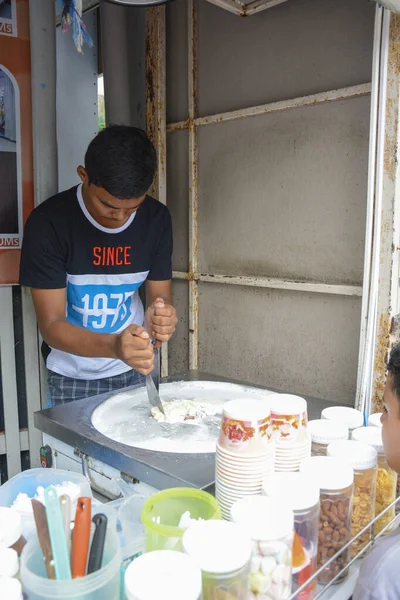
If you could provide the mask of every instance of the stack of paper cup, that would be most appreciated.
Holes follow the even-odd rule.
[[[261,493],[262,484],[264,477],[274,471],[274,447],[270,417],[270,409],[268,400],[246,400],[234,400],[225,404],[223,408],[221,430],[216,451],[216,497],[220,505],[223,517],[229,520],[231,507],[237,500],[247,496],[257,495]]]
[[[308,417],[307,416],[307,402],[302,398],[297,396],[285,394],[276,394],[269,397],[271,408],[271,418],[272,436],[276,444],[275,459],[275,471],[279,472],[292,471],[298,471],[302,460],[311,457],[311,437],[307,430]]]

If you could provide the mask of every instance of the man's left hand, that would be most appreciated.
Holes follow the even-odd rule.
[[[164,342],[168,342],[170,340],[176,329],[177,321],[176,309],[171,305],[166,303],[162,298],[157,298],[147,310],[147,325],[149,334],[158,342],[157,346]]]

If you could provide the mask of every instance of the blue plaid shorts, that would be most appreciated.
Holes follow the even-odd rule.
[[[145,384],[145,377],[141,374],[134,370],[130,370],[124,373],[111,377],[94,380],[83,380],[66,377],[52,371],[48,371],[48,381],[50,401],[50,406],[55,406],[109,392],[117,391],[124,388],[143,385]]]

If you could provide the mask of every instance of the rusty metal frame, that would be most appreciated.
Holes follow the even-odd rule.
[[[189,46],[188,67],[188,104],[189,122],[188,126],[189,158],[189,276],[189,369],[198,369],[198,355],[199,335],[198,316],[199,312],[198,291],[198,280],[193,276],[198,270],[198,165],[197,142],[197,126],[195,122],[198,110],[197,87],[197,21],[196,0],[188,0],[188,42]]]
[[[146,45],[147,65],[147,121],[149,134],[156,144],[159,155],[159,169],[153,192],[161,201],[166,202],[166,133],[188,130],[189,156],[189,267],[187,272],[174,271],[173,278],[187,280],[189,284],[189,367],[196,370],[199,365],[198,349],[199,339],[199,282],[236,285],[358,297],[363,296],[363,321],[367,301],[370,313],[374,306],[369,295],[370,282],[363,281],[367,285],[329,285],[323,282],[294,281],[276,278],[232,276],[228,274],[200,273],[198,267],[198,128],[244,118],[359,97],[371,94],[371,84],[367,83],[317,94],[218,114],[199,117],[197,107],[197,43],[196,0],[188,0],[188,120],[166,124],[165,119],[165,14],[163,6],[147,9]],[[384,379],[384,357],[392,339],[389,316],[393,313],[392,306],[398,310],[398,277],[391,277],[393,272],[399,273],[398,251],[394,252],[391,248],[399,246],[399,211],[396,191],[397,187],[397,162],[398,106],[399,94],[396,68],[400,69],[396,53],[400,35],[399,18],[393,15],[390,30],[389,76],[388,91],[389,97],[384,124],[385,130],[385,167],[383,177],[383,196],[380,250],[382,258],[379,271],[380,287],[377,293],[377,327],[378,351],[375,355],[374,382],[374,409],[379,408],[377,398],[381,391]],[[372,234],[372,228],[377,222],[375,213],[368,223],[367,240],[377,239]],[[243,4],[240,0],[229,0],[233,12]],[[366,372],[365,365],[359,368],[358,388]],[[266,8],[281,3],[272,1]],[[250,6],[257,10],[258,3],[254,2]],[[363,340],[364,350],[368,342],[365,336]],[[168,371],[164,362],[163,375]],[[219,4],[226,4],[226,0],[218,0]],[[362,335],[366,334],[366,327],[362,328]],[[360,344],[360,361],[362,353]]]
[[[376,294],[375,333],[372,343],[373,347],[372,356],[373,367],[372,371],[371,408],[372,412],[382,411],[383,392],[386,379],[386,363],[390,347],[399,339],[398,332],[394,326],[399,308],[399,279],[400,225],[399,154],[400,128],[399,120],[400,100],[400,17],[391,13],[385,9],[384,20],[384,33],[387,37],[387,53],[384,59],[386,63],[380,69],[387,71],[382,91],[382,148],[378,155],[380,160],[376,171],[381,174],[377,181],[377,192],[381,197],[380,227],[375,276],[379,283]]]
[[[241,17],[247,17],[283,3],[288,0],[256,0],[249,2],[245,2],[241,0],[207,0],[211,3]]]
[[[156,6],[146,9],[146,120],[147,132],[157,150],[157,170],[151,190],[151,194],[163,204],[167,204],[166,171],[166,103],[165,54],[166,50],[165,35],[165,6]],[[163,344],[161,351],[161,375],[164,377],[168,375],[168,344]]]

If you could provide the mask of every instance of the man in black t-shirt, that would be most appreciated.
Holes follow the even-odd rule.
[[[40,330],[44,340],[50,395],[54,405],[133,385],[143,381],[143,375],[150,373],[154,366],[153,338],[160,344],[169,340],[174,333],[177,321],[176,312],[171,303],[172,251],[172,229],[170,213],[164,205],[147,195],[156,170],[156,151],[143,131],[132,127],[110,126],[98,134],[89,146],[85,156],[85,167],[79,165],[78,174],[82,183],[45,201],[32,212],[26,224],[23,241],[20,274],[21,285],[30,287]],[[138,290],[145,281],[147,310],[145,314]]]

